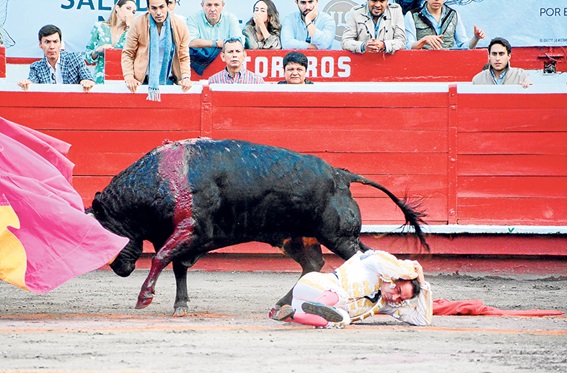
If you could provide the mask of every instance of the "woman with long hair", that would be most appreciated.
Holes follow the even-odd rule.
[[[243,31],[245,38],[245,49],[281,49],[280,35],[281,25],[279,18],[279,13],[275,5],[272,0],[257,0],[253,6],[253,16],[247,23]]]
[[[103,22],[97,22],[94,26],[91,32],[91,39],[86,48],[85,58],[88,63],[95,64],[95,80],[96,84],[103,84],[105,75],[104,66],[104,50],[108,48],[122,49],[126,39],[126,34],[137,8],[135,0],[118,0],[115,5],[108,20]]]

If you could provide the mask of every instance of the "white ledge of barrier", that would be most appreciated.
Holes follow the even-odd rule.
[[[494,225],[422,225],[421,227],[424,233],[433,234],[488,234],[501,235],[505,234],[510,235],[544,235],[567,234],[567,226],[535,226],[513,225],[508,226]],[[361,233],[376,233],[380,234],[387,233],[391,233],[414,232],[414,228],[410,226],[406,226],[402,227],[398,225],[363,225]]]
[[[403,82],[387,83],[365,82],[320,82],[320,83],[300,85],[294,85],[270,83],[266,84],[209,84],[210,91],[226,92],[243,91],[266,92],[313,92],[336,93],[355,93],[362,92],[379,93],[383,92],[412,93],[447,93],[449,90],[449,83],[415,83]]]
[[[516,85],[474,85],[471,83],[461,83],[457,85],[457,93],[462,94],[537,94],[562,94],[567,93],[567,84],[551,84],[539,85],[535,84],[525,88],[518,84]]]
[[[83,93],[87,94],[92,93],[121,93],[131,93],[128,89],[123,81],[107,84],[96,85],[88,92],[84,92],[82,86],[78,84],[31,84],[29,90],[27,91],[22,90],[16,83],[8,83],[0,84],[0,91],[27,92],[41,92],[58,93],[62,92],[67,93]],[[195,82],[188,92],[183,92],[180,86],[164,85],[160,87],[160,94],[201,94],[203,89],[202,85]],[[148,94],[148,85],[140,85],[135,94]]]

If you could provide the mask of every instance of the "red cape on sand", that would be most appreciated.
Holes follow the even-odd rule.
[[[555,316],[564,314],[564,312],[555,310],[539,310],[535,309],[529,310],[502,310],[497,308],[484,305],[482,301],[477,299],[473,300],[455,301],[450,301],[446,299],[437,299],[433,301],[433,315],[470,315],[511,316]]]

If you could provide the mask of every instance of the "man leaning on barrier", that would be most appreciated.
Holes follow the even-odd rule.
[[[519,84],[526,88],[533,84],[527,71],[519,68],[514,68],[510,66],[511,53],[512,48],[509,42],[505,39],[498,37],[492,39],[488,47],[489,67],[473,77],[472,83],[476,85],[496,85]]]
[[[28,79],[19,80],[18,85],[24,90],[29,90],[31,83],[46,84],[81,84],[85,92],[90,91],[95,84],[94,79],[92,75],[87,67],[82,53],[72,53],[61,51],[62,43],[62,32],[57,26],[51,25],[45,25],[38,31],[39,47],[43,50],[44,56],[42,59],[31,64]]]
[[[148,84],[148,100],[155,101],[160,101],[159,85],[179,84],[184,92],[188,91],[192,85],[190,78],[191,73],[189,51],[189,32],[186,24],[179,18],[170,13],[166,0],[147,0],[148,13],[134,19],[127,35],[127,39],[123,49],[121,63],[126,86],[132,93],[136,92],[138,86],[142,84]]]
[[[396,4],[388,4],[388,0],[369,0],[364,4],[354,7],[349,13],[345,29],[342,38],[341,45],[344,50],[348,50],[355,53],[363,53],[367,52],[371,53],[384,52],[393,54],[397,50],[405,48],[406,40],[404,21],[400,5]]]

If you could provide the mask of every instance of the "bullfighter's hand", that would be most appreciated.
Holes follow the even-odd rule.
[[[137,89],[137,87],[141,84],[132,76],[134,75],[127,75],[129,76],[125,77],[125,81],[127,88],[132,92],[130,93],[135,93]]]
[[[84,92],[88,92],[94,87],[95,83],[95,82],[91,80],[85,79],[86,80],[81,80],[80,84],[82,85],[83,89]]]
[[[416,272],[418,275],[417,279],[420,284],[424,284],[425,282],[425,280],[422,266],[417,261],[413,261],[414,269],[415,267]]]

